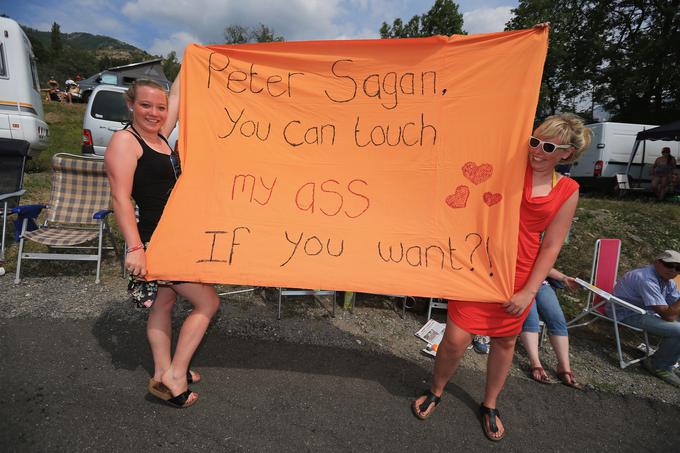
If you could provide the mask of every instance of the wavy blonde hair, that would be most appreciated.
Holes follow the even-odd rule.
[[[592,131],[586,127],[583,119],[572,113],[564,113],[547,117],[536,129],[533,135],[539,135],[545,138],[559,138],[562,144],[571,144],[574,150],[568,158],[563,160],[564,163],[571,163],[577,160],[589,145],[592,138]]]

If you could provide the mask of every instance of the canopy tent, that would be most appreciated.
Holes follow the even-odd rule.
[[[636,141],[649,140],[678,141],[680,141],[680,120],[678,120],[658,127],[639,132],[636,137]]]
[[[631,171],[631,167],[641,143],[647,140],[657,141],[655,140],[670,141],[680,141],[680,120],[672,122],[650,129],[641,131],[636,135],[636,139],[631,152],[626,169],[625,189],[634,188],[640,188],[640,180],[642,176],[642,166],[640,168],[640,174],[637,181],[629,185],[632,187],[628,187],[628,178],[632,178]],[[644,165],[644,160],[645,150],[643,145],[642,165]],[[620,189],[625,187],[621,187],[621,179],[619,179],[619,189]]]

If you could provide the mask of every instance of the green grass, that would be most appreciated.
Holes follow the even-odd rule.
[[[49,171],[51,159],[53,155],[59,152],[65,152],[75,154],[81,154],[83,116],[86,108],[86,104],[69,104],[53,102],[44,102],[45,118],[50,130],[49,145],[47,149],[41,152],[39,156],[28,161],[26,171],[30,173],[44,172]]]

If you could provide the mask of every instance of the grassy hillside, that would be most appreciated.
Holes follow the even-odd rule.
[[[622,242],[622,255],[619,268],[620,275],[633,268],[646,264],[662,249],[669,248],[680,250],[680,203],[658,203],[649,198],[622,200],[600,196],[582,195],[573,224],[568,243],[563,248],[556,267],[568,274],[588,279],[590,274],[594,244],[597,238],[620,238]],[[49,162],[52,155],[57,152],[80,153],[82,122],[85,106],[49,103],[45,107],[47,121],[50,127],[51,142],[49,148],[40,157],[30,164],[31,171],[26,178],[27,193],[23,202],[46,202],[49,196]],[[565,304],[565,311],[569,317],[579,311],[585,299],[585,294],[578,294],[580,299],[568,298],[572,303]]]
[[[111,37],[100,35],[95,35],[83,32],[75,32],[73,33],[62,33],[61,35],[63,46],[83,50],[95,51],[98,57],[107,53],[126,54],[129,58],[148,59],[153,57],[144,51],[134,46]],[[35,30],[29,27],[23,27],[47,49],[51,48],[51,32]]]
[[[54,77],[61,85],[68,78],[74,78],[78,75],[86,78],[107,68],[143,61],[155,58],[144,51],[131,45],[110,37],[79,32],[75,33],[61,33],[62,48],[57,53],[52,49],[51,38],[51,32],[37,30],[24,26],[23,28],[33,48],[37,61],[37,67],[41,85],[46,87],[49,78]]]

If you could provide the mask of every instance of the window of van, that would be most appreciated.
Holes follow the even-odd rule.
[[[105,73],[101,75],[101,83],[104,84],[108,84],[115,85],[118,83],[117,76],[114,74],[109,73]]]
[[[36,59],[32,56],[30,56],[30,65],[33,82],[33,86],[36,91],[40,93],[40,89],[38,75],[36,64]]]
[[[6,63],[5,52],[4,47],[4,43],[0,43],[0,77],[4,77],[4,78],[8,77],[8,73]]]
[[[102,90],[97,93],[93,101],[91,111],[91,116],[97,119],[119,122],[129,121],[129,112],[122,93]]]

